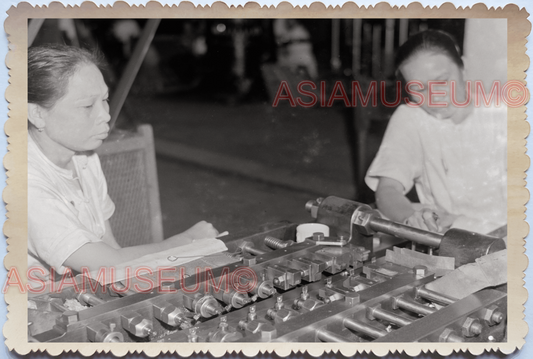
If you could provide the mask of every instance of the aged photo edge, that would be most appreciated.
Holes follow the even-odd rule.
[[[140,7],[130,6],[122,2],[112,7],[97,7],[92,3],[67,8],[58,2],[46,7],[33,7],[27,3],[22,3],[8,11],[5,27],[10,45],[6,60],[11,80],[5,95],[10,108],[5,130],[9,143],[4,162],[8,178],[3,195],[9,217],[4,226],[4,233],[8,239],[8,253],[4,260],[5,269],[18,268],[23,274],[26,270],[27,236],[27,209],[25,205],[27,182],[27,122],[23,120],[26,113],[26,77],[27,19],[34,17],[168,17],[172,15],[182,17],[273,17],[277,16],[324,17],[348,17],[356,15],[363,17],[407,17],[414,13],[418,18],[423,14],[429,17],[467,17],[506,18],[508,26],[508,80],[525,81],[525,71],[529,65],[529,60],[525,53],[526,37],[532,28],[527,19],[528,13],[514,5],[508,5],[503,8],[489,9],[483,4],[476,4],[472,8],[458,9],[449,3],[437,8],[424,7],[417,2],[399,10],[383,2],[369,9],[357,7],[354,3],[347,3],[341,8],[325,8],[322,4],[314,3],[307,9],[295,8],[285,2],[276,8],[261,8],[255,3],[248,4],[243,8],[230,8],[219,2],[210,7],[194,8],[190,2],[167,8],[154,1]],[[529,133],[524,107],[508,109],[508,237],[511,244],[508,249],[509,307],[508,316],[513,325],[508,327],[508,338],[506,343],[453,344],[431,343],[400,343],[381,345],[378,349],[371,344],[354,346],[348,343],[339,344],[323,343],[256,343],[252,344],[226,343],[219,344],[153,343],[96,344],[86,343],[27,343],[27,316],[26,295],[11,288],[5,295],[5,300],[8,305],[8,318],[3,329],[7,347],[22,355],[34,351],[45,351],[52,355],[57,355],[65,351],[74,350],[84,355],[109,351],[118,357],[139,350],[151,356],[164,352],[174,352],[184,356],[207,351],[216,356],[235,351],[250,356],[266,350],[285,357],[293,352],[307,352],[312,355],[317,355],[330,351],[338,351],[346,356],[370,350],[377,355],[384,355],[390,352],[405,352],[413,356],[425,351],[435,351],[442,355],[448,355],[455,351],[466,350],[475,355],[489,349],[510,353],[523,346],[528,327],[524,319],[524,304],[527,299],[527,291],[524,287],[523,273],[528,263],[524,245],[529,228],[525,220],[525,205],[529,199],[529,193],[525,187],[525,173],[529,166],[529,158],[526,154],[525,139]]]

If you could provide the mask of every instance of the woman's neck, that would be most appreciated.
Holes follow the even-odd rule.
[[[473,107],[471,103],[469,106],[463,108],[459,108],[457,112],[451,117],[452,122],[456,123],[454,124],[459,124],[463,123],[466,118],[471,114],[474,108],[474,105]]]
[[[470,115],[474,109],[474,102],[473,100],[474,96],[472,92],[470,95],[470,101],[466,107],[458,107],[456,112],[455,113],[451,118],[452,122],[456,123],[454,124],[459,124],[463,122]],[[464,98],[459,101],[465,101],[465,99]],[[453,107],[456,104],[452,104]]]
[[[53,163],[59,167],[66,169],[73,170],[73,165],[72,158],[75,154],[75,152],[67,149],[49,138],[45,132],[40,132],[35,129],[32,126],[29,131],[31,137],[43,154]]]

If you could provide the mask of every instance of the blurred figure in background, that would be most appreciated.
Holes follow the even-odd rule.
[[[288,67],[295,73],[303,69],[314,81],[318,76],[317,63],[313,51],[313,47],[310,39],[310,35],[306,28],[296,19],[274,19],[273,29],[277,45],[278,45],[277,62],[278,66]]]
[[[164,88],[164,80],[159,69],[161,60],[159,54],[154,46],[150,44],[145,56],[140,70],[130,91],[135,94],[158,93],[162,92]],[[115,21],[111,29],[112,35],[122,44],[122,54],[125,59],[130,59],[134,51],[136,42],[141,35],[141,28],[136,20],[128,19]]]

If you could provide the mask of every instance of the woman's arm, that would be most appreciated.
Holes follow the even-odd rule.
[[[104,242],[108,244],[111,247],[115,249],[119,249],[121,248],[119,244],[117,242],[113,234],[112,229],[110,225],[110,221],[108,220],[106,221],[105,222],[105,227],[106,231],[103,238]]]
[[[66,259],[63,265],[76,271],[80,272],[83,267],[88,268],[90,271],[97,270],[102,267],[109,267],[141,257],[150,254],[185,245],[191,243],[196,239],[213,238],[218,235],[218,231],[209,223],[202,221],[182,233],[161,242],[122,248],[113,246],[111,241],[94,242],[86,243]],[[114,244],[116,241],[113,236]]]
[[[376,202],[379,209],[386,217],[393,221],[401,223],[405,223],[411,226],[439,233],[442,229],[437,222],[439,219],[439,214],[435,211],[424,208],[416,210],[408,198],[403,194],[405,189],[401,183],[394,179],[386,177],[380,177],[376,191]]]
[[[376,198],[376,203],[380,211],[387,217],[393,221],[402,223],[414,213],[415,211],[411,203],[403,193],[404,189],[403,185],[398,181],[394,179],[386,177],[380,177],[375,194]]]

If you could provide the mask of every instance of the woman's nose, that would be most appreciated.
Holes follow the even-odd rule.
[[[99,110],[99,114],[98,117],[99,118],[104,122],[109,122],[111,118],[109,111],[109,105],[107,101],[102,101],[102,105]]]

